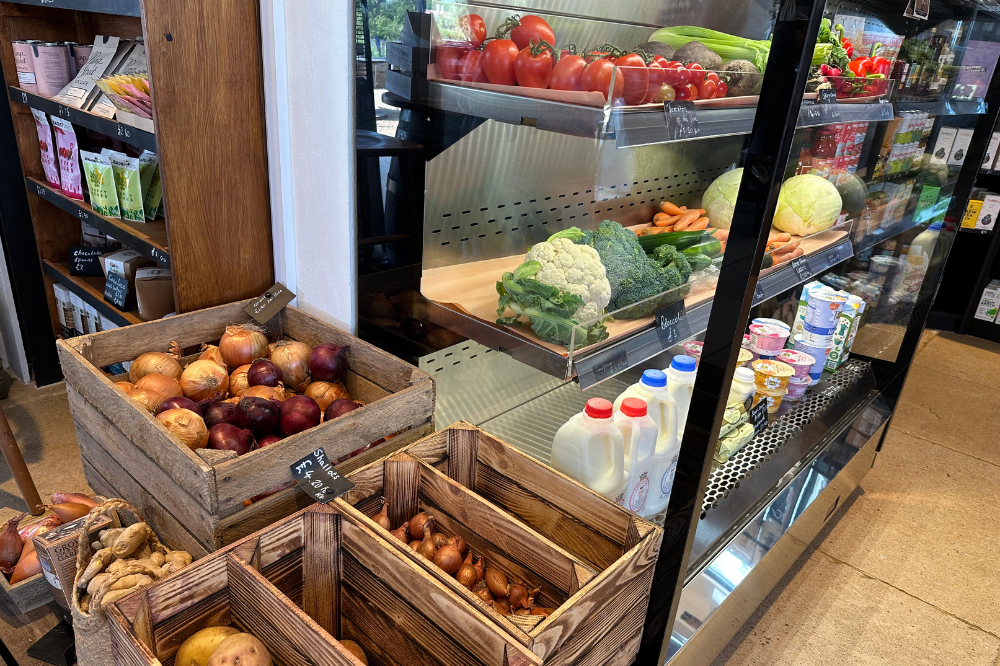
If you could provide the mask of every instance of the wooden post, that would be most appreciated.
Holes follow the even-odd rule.
[[[12,472],[19,489],[32,515],[41,515],[44,511],[41,499],[15,439],[14,438],[2,408],[0,408],[0,450]]]

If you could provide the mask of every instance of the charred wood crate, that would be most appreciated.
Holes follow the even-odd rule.
[[[418,442],[392,456],[347,474],[356,487],[336,501],[337,508],[368,526],[429,573],[487,621],[503,629],[505,633],[537,655],[547,665],[629,664],[634,657],[641,637],[662,530],[470,424],[461,421]],[[373,521],[381,511],[385,499],[390,527],[395,529],[421,511],[435,518],[438,533],[463,537],[475,559],[485,558],[486,566],[498,569],[507,581],[522,580],[528,590],[537,590],[534,603],[550,615],[513,615],[496,609],[472,590]]]
[[[135,401],[119,392],[104,367],[133,359],[148,351],[166,351],[174,341],[183,349],[198,349],[202,343],[218,342],[229,325],[251,322],[245,301],[57,342],[87,481],[96,492],[126,499],[142,512],[149,523],[175,547],[190,551],[196,558],[232,542],[312,503],[311,497],[293,486],[244,507],[245,500],[293,481],[289,466],[321,447],[332,461],[396,433],[403,433],[342,463],[338,470],[347,471],[412,442],[433,430],[434,384],[430,375],[371,345],[289,306],[266,323],[268,341],[291,338],[313,346],[325,342],[348,346],[349,373],[343,380],[352,398],[367,403],[363,407],[264,448],[236,457],[233,452],[202,449],[192,451]]]
[[[339,641],[352,640],[362,647],[371,666],[538,666],[539,659],[492,623],[484,622],[479,614],[434,577],[353,518],[328,505],[313,505],[189,566],[170,578],[116,602],[108,612],[116,666],[173,666],[179,646],[192,634],[209,626],[228,625],[254,635],[266,645],[276,665],[357,666],[361,664]]]

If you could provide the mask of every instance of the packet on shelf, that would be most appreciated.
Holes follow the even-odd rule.
[[[51,127],[45,113],[31,108],[34,119],[38,136],[41,161],[46,180],[49,186],[58,189],[60,185],[59,174],[56,160]]]
[[[138,158],[128,156],[122,153],[108,150],[106,154],[112,165],[117,196],[119,201],[121,217],[127,220],[144,222],[146,218],[143,207],[143,198],[141,189],[140,166]]]
[[[106,217],[120,218],[120,211],[113,169],[109,158],[104,155],[84,151],[80,151],[91,200],[91,206],[95,212]]]

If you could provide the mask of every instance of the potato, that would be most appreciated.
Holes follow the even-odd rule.
[[[237,633],[225,639],[218,645],[205,666],[272,666],[273,662],[265,645],[254,636],[244,633]]]
[[[228,637],[239,633],[237,629],[229,626],[212,626],[201,630],[193,634],[182,643],[175,657],[175,666],[205,666],[213,652],[220,643]]]

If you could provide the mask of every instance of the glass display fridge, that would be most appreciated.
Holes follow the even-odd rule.
[[[786,1],[633,2],[530,0],[482,3],[429,0],[413,8],[386,42],[385,88],[376,90],[380,134],[364,138],[379,149],[359,155],[359,334],[435,375],[437,390],[436,425],[470,422],[665,527],[639,650],[612,662],[709,664],[871,468],[913,357],[997,116],[998,86],[992,82],[1000,47],[995,8],[974,2],[884,0],[873,3]],[[640,419],[654,415],[655,446],[635,443],[616,449],[592,433],[620,418]]]

